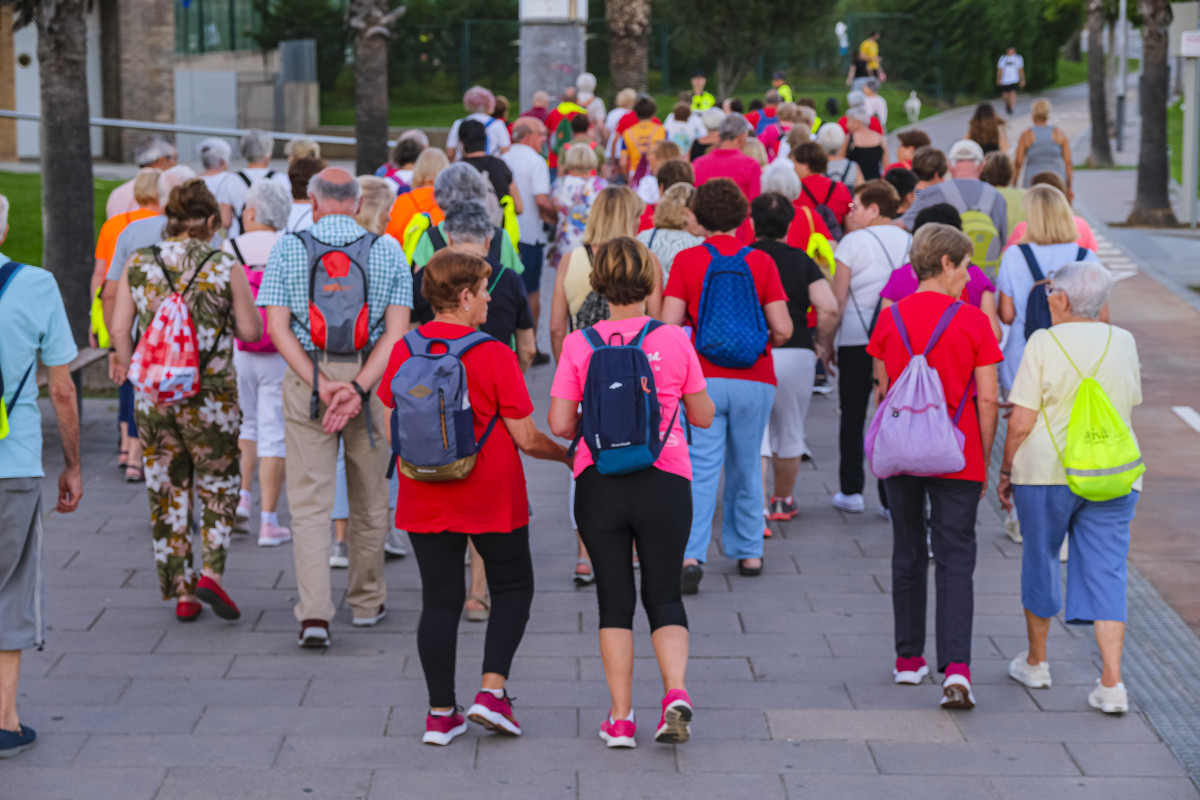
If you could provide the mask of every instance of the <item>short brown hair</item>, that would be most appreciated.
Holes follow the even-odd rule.
[[[220,225],[220,210],[216,199],[202,179],[193,178],[172,189],[164,212],[167,218],[165,232],[168,237],[186,235],[199,239],[209,239],[215,227]]]
[[[912,170],[917,176],[919,180],[927,182],[946,174],[948,166],[945,154],[939,149],[927,145],[919,148],[914,154],[912,162]]]
[[[745,196],[735,182],[728,178],[715,178],[707,181],[698,187],[691,200],[691,209],[699,224],[710,232],[722,232],[736,229],[747,219],[749,204]]]
[[[458,298],[464,288],[474,292],[491,274],[491,267],[487,260],[477,255],[460,251],[452,248],[444,248],[436,253],[424,266],[421,293],[430,303],[436,313],[457,308]]]
[[[656,177],[661,188],[668,188],[677,183],[695,184],[694,170],[691,164],[681,158],[672,158],[660,164]]]
[[[999,151],[993,151],[985,156],[980,176],[980,180],[997,187],[1007,187],[1013,176],[1013,165],[1007,154]]]
[[[941,256],[948,256],[956,266],[975,251],[970,238],[960,230],[948,224],[931,222],[921,226],[914,235],[910,251],[910,260],[919,280],[924,280],[936,277],[942,273]]]
[[[662,140],[654,144],[652,151],[655,158],[660,164],[668,160],[682,157],[682,150],[676,142],[668,140]]]
[[[929,146],[931,142],[929,135],[924,131],[917,129],[912,129],[897,133],[897,138],[901,146],[919,148]]]
[[[689,119],[691,112],[691,107],[689,102],[685,101],[681,101],[675,105],[672,112],[672,116],[679,122],[685,122]]]
[[[312,177],[327,167],[326,162],[320,158],[305,157],[296,160],[290,164],[288,171],[288,177],[290,181],[292,195],[294,200],[306,200],[308,196],[308,186]]]
[[[809,140],[801,143],[791,151],[791,157],[796,163],[805,164],[814,174],[825,174],[828,164],[828,155],[818,143]]]
[[[590,278],[592,289],[614,305],[629,305],[642,301],[653,292],[657,281],[657,271],[649,250],[641,242],[629,237],[618,237],[599,246],[595,251]]]
[[[895,187],[885,179],[875,179],[855,186],[854,194],[861,207],[876,205],[881,215],[890,218],[894,217],[901,203],[901,199]]]
[[[1030,188],[1037,185],[1050,185],[1057,189],[1065,195],[1067,191],[1065,183],[1058,174],[1050,171],[1044,171],[1036,174],[1030,179]]]

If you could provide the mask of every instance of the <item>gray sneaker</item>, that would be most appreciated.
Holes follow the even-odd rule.
[[[332,546],[329,563],[331,568],[347,569],[349,565],[347,544],[344,542],[337,542],[335,541]]]
[[[403,558],[407,556],[408,551],[404,542],[404,531],[394,528],[389,531],[384,544],[385,557]]]

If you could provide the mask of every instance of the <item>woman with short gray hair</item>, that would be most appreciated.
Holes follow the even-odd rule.
[[[507,151],[512,143],[507,129],[503,122],[492,117],[496,102],[494,94],[484,87],[476,85],[468,89],[463,96],[464,109],[468,112],[467,116],[454,122],[448,134],[445,147],[447,154],[451,161],[461,157],[458,133],[459,127],[465,119],[474,119],[484,125],[486,138],[486,155],[498,156]]]
[[[1029,336],[1009,398],[1012,405],[997,491],[1005,510],[1016,508],[1023,538],[1021,588],[1029,647],[1010,662],[1009,676],[1028,687],[1045,689],[1052,686],[1046,646],[1052,619],[1063,607],[1059,552],[1066,538],[1070,548],[1065,617],[1067,624],[1092,624],[1103,664],[1102,676],[1088,697],[1088,705],[1106,713],[1122,713],[1130,708],[1120,669],[1126,619],[1127,559],[1130,541],[1130,527],[1142,486],[1140,458],[1126,473],[1135,479],[1128,494],[1103,501],[1088,500],[1071,490],[1061,456],[1069,430],[1073,405],[1084,377],[1095,379],[1132,437],[1131,409],[1142,402],[1138,351],[1132,333],[1100,321],[1114,281],[1106,268],[1096,261],[1079,261],[1059,266],[1046,287],[1053,326]]]
[[[826,172],[827,176],[844,184],[852,191],[862,177],[857,164],[849,159],[839,155],[847,137],[846,131],[838,124],[831,121],[822,125],[818,130],[815,140],[829,157]]]
[[[883,173],[883,165],[887,163],[888,150],[885,137],[871,128],[872,115],[862,106],[855,106],[848,109],[846,117],[846,138],[837,156],[846,158],[857,164],[864,180],[868,181],[881,178]]]
[[[266,311],[259,309],[264,325],[262,339],[255,343],[238,342],[233,355],[242,420],[238,443],[240,454],[241,488],[236,520],[239,528],[245,529],[250,517],[252,501],[252,480],[257,466],[262,499],[258,537],[258,546],[278,546],[292,539],[290,530],[279,525],[277,509],[285,474],[285,455],[282,384],[287,365],[272,343],[266,327]],[[254,182],[247,192],[242,221],[246,232],[225,242],[222,249],[234,256],[244,265],[253,296],[257,297],[269,254],[282,235],[292,208],[290,193],[274,180],[261,179]]]
[[[457,162],[448,166],[438,174],[434,182],[434,199],[438,208],[444,210],[461,203],[474,202],[486,206],[488,195],[488,182],[473,165],[463,162]],[[413,270],[423,267],[436,252],[446,246],[448,240],[444,230],[444,221],[434,226],[432,217],[427,214],[416,214],[404,233],[404,242],[416,241],[409,256]],[[493,240],[488,256],[518,275],[523,274],[524,269],[512,240],[502,227],[493,226]],[[424,232],[418,235],[414,232],[414,225]]]
[[[232,238],[243,232],[241,223],[248,190],[255,181],[265,178],[277,181],[289,192],[291,185],[287,173],[273,170],[269,167],[274,145],[274,139],[266,132],[258,129],[250,129],[245,132],[239,143],[239,153],[248,162],[245,167],[223,182],[220,193],[215,196],[220,205],[222,225]]]

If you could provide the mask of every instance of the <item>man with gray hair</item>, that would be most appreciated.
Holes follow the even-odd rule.
[[[329,624],[336,610],[331,598],[329,521],[333,510],[339,438],[344,445],[350,511],[348,536],[349,572],[348,600],[356,627],[373,626],[385,617],[384,542],[389,529],[388,444],[372,420],[387,420],[387,411],[377,396],[378,385],[393,349],[408,328],[413,303],[411,270],[397,241],[373,235],[354,221],[361,204],[361,186],[351,173],[332,166],[316,174],[309,183],[314,225],[303,232],[282,237],[271,251],[256,304],[267,309],[269,337],[290,368],[282,381],[288,488],[298,595],[294,613],[301,626],[298,644],[303,647],[324,648],[330,645]],[[366,311],[366,340],[338,344],[325,331],[357,330],[357,317]],[[318,275],[328,276],[320,287],[314,284]],[[346,302],[360,291],[364,300]],[[322,313],[318,319],[309,315],[314,308]],[[463,166],[481,180],[472,166]]]
[[[276,180],[290,192],[291,186],[287,173],[275,171],[269,167],[275,141],[267,132],[257,129],[246,130],[239,144],[239,153],[247,162],[247,166],[233,174],[236,179],[225,180],[221,194],[216,195],[221,211],[221,222],[231,238],[241,233],[240,218],[244,209],[246,194],[253,182],[261,178]]]
[[[577,103],[586,109],[592,126],[603,126],[606,115],[606,109],[603,100],[594,94],[597,84],[597,79],[592,73],[584,72],[577,77],[575,84],[577,92]]]
[[[545,257],[545,247],[547,240],[545,224],[557,224],[557,211],[550,197],[551,185],[547,161],[541,157],[541,149],[548,137],[543,123],[531,117],[521,117],[513,124],[512,135],[514,144],[503,157],[510,169],[524,202],[522,211],[518,216],[520,239],[518,246],[519,255],[524,268],[523,280],[535,330],[540,314],[540,285]],[[537,352],[532,364],[539,365],[549,363],[549,355]]]
[[[135,159],[139,168],[165,170],[179,163],[175,146],[161,136],[153,135],[144,139],[135,152]],[[133,184],[134,178],[115,188],[110,194],[106,204],[106,218],[111,218],[119,214],[136,210],[138,206],[134,198]]]
[[[458,130],[464,119],[475,119],[485,126],[487,155],[498,156],[507,151],[512,142],[507,129],[503,122],[490,116],[495,107],[495,97],[492,92],[484,87],[476,85],[467,90],[463,97],[463,104],[468,115],[455,121],[452,125],[447,137],[445,147],[449,159],[453,161],[460,156]]]
[[[761,193],[761,168],[756,160],[742,152],[752,127],[742,115],[731,112],[722,120],[718,129],[718,144],[714,149],[694,162],[695,184],[697,188],[711,178],[731,178],[750,202]],[[753,231],[747,218],[738,229],[738,238],[747,244],[754,242]]]

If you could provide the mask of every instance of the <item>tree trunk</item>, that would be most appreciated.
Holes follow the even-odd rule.
[[[609,35],[610,69],[614,91],[631,87],[643,93],[648,90],[648,55],[650,24],[651,0],[606,0],[606,18]]]
[[[389,104],[388,99],[388,39],[382,34],[367,35],[359,34],[355,42],[355,112],[356,170],[359,175],[370,175],[388,159],[387,141]]]
[[[1110,144],[1105,83],[1105,58],[1103,44],[1104,19],[1103,15],[1104,5],[1103,0],[1089,0],[1087,21],[1088,31],[1088,72],[1089,104],[1091,127],[1091,152],[1087,159],[1087,165],[1094,167],[1111,167],[1114,163]]]
[[[1115,117],[1116,101],[1116,79],[1119,67],[1119,56],[1117,52],[1115,31],[1116,23],[1108,22],[1106,26],[1107,45],[1105,67],[1105,86],[1106,108],[1109,114],[1109,131],[1115,131],[1116,121]]]
[[[1168,30],[1173,17],[1169,0],[1139,0],[1139,7],[1144,18],[1143,37],[1142,123],[1135,203],[1127,224],[1160,227],[1173,227],[1178,225],[1169,197],[1169,164],[1167,138],[1167,111],[1169,72],[1168,63]]]
[[[718,80],[717,93],[718,100],[731,97],[740,83],[753,68],[754,63],[758,60],[756,55],[753,59],[731,59],[724,57],[718,57],[717,61],[718,65],[717,76]]]
[[[1065,60],[1075,63],[1082,62],[1082,38],[1081,31],[1077,31],[1065,45],[1063,51],[1063,56]]]
[[[57,279],[76,344],[86,346],[88,339],[89,279],[94,261],[94,199],[92,190],[92,166],[86,74],[86,0],[58,0],[57,4],[42,4],[37,20],[41,110],[40,139],[40,158],[42,178],[43,264]]]

